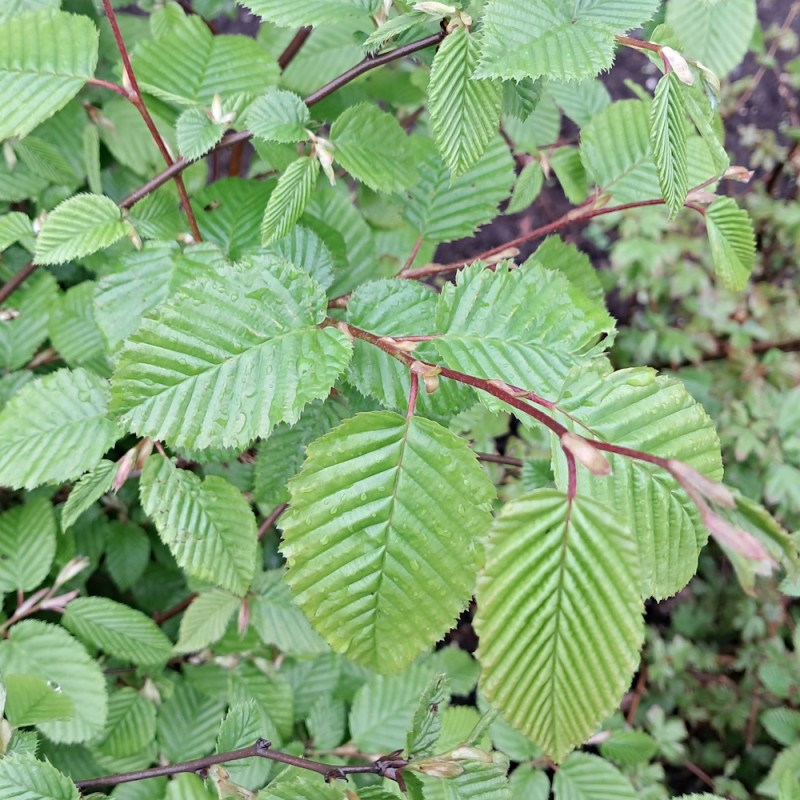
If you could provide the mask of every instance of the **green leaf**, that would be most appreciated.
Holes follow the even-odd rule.
[[[578,205],[584,202],[588,195],[588,181],[578,148],[565,146],[557,149],[550,155],[550,164],[565,194],[571,203]]]
[[[520,173],[515,184],[513,193],[506,210],[508,214],[517,213],[526,209],[534,203],[543,189],[544,175],[540,162],[534,160],[527,164]]]
[[[267,245],[287,234],[303,213],[317,182],[321,163],[317,159],[303,156],[290,164],[281,176],[275,189],[271,195],[267,204],[261,226],[262,244]]]
[[[266,21],[271,22],[278,26],[293,27],[309,25],[315,26],[339,22],[343,19],[360,16],[366,19],[367,15],[377,10],[378,3],[374,0],[237,0],[241,4]]]
[[[573,244],[565,242],[557,236],[549,236],[539,247],[531,257],[530,261],[535,261],[547,269],[563,273],[573,285],[582,291],[587,297],[600,303],[605,303],[605,293],[597,272],[588,255],[580,250]],[[525,270],[529,262],[527,261],[521,265],[520,269]]]
[[[785,747],[800,743],[800,710],[782,707],[768,709],[761,714],[760,721],[769,735]]]
[[[637,795],[628,779],[612,765],[597,756],[584,753],[572,753],[560,767],[553,778],[553,790],[556,800],[636,800]]]
[[[141,612],[126,605],[103,597],[82,597],[69,602],[62,623],[78,637],[114,657],[141,666],[149,666],[166,663],[171,653],[171,642],[152,620]]]
[[[143,509],[153,520],[162,539],[170,549],[179,565],[194,577],[210,581],[240,596],[246,592],[254,574],[257,546],[257,530],[252,510],[239,490],[222,478],[210,475],[202,481],[194,473],[178,469],[166,458],[154,455],[147,460],[142,473],[140,488]]]
[[[613,732],[611,736],[600,744],[600,751],[603,757],[624,766],[632,766],[648,762],[658,751],[658,744],[653,737],[643,731],[627,730],[619,730]]]
[[[432,675],[429,669],[417,665],[394,676],[376,675],[360,687],[354,696],[349,718],[349,727],[353,741],[362,752],[391,752],[402,748],[406,743],[407,735],[413,721],[416,701],[429,684]]]
[[[24,620],[9,628],[8,638],[0,642],[0,671],[4,675],[32,675],[49,682],[50,686],[72,702],[75,714],[68,721],[52,721],[38,724],[39,729],[53,742],[68,743],[85,742],[99,733],[105,724],[107,709],[107,698],[105,680],[96,660],[90,658],[85,649],[61,627],[35,620]]]
[[[273,88],[252,103],[247,112],[247,126],[255,136],[261,139],[282,143],[291,143],[303,141],[308,138],[307,128],[310,121],[309,110],[299,95],[289,91]]]
[[[3,251],[18,241],[31,239],[32,233],[31,221],[24,213],[11,211],[0,217],[0,251]]]
[[[465,173],[453,180],[447,165],[432,148],[415,153],[420,180],[410,189],[410,200],[405,204],[404,217],[426,241],[438,243],[471,236],[478,227],[495,219],[499,203],[507,198],[514,181],[514,164],[507,145],[500,137],[494,137],[482,157]],[[419,149],[426,145],[424,141],[418,144]]]
[[[503,87],[499,81],[471,79],[478,61],[478,45],[474,36],[464,28],[458,28],[445,38],[434,57],[428,90],[430,115],[440,152],[450,168],[453,178],[461,175],[482,156],[489,142],[496,134],[499,121]]]
[[[156,706],[133,688],[124,688],[113,693],[109,698],[108,718],[103,733],[93,745],[100,754],[109,758],[125,758],[139,753],[149,747],[154,742],[156,731]]]
[[[590,360],[596,354],[598,339],[613,330],[613,321],[602,306],[588,299],[561,274],[543,269],[535,263],[524,269],[512,269],[502,265],[492,272],[479,263],[460,271],[456,284],[446,284],[439,299],[436,322],[441,335],[432,342],[448,367],[482,378],[502,380],[512,385],[533,390],[545,396],[557,394],[571,369]],[[490,399],[490,408],[499,406]]]
[[[400,192],[410,187],[416,179],[417,174],[407,135],[394,117],[371,104],[364,103],[347,108],[334,122],[330,131],[330,138],[335,147],[334,157],[353,177],[376,191],[391,193]]]
[[[74,707],[72,701],[43,678],[31,674],[15,675],[4,675],[3,681],[6,693],[5,715],[13,727],[33,725],[54,720],[63,720],[71,718],[74,712]]]
[[[37,12],[4,19],[0,24],[0,106],[4,109],[0,126],[0,141],[13,136],[22,137],[67,104],[94,74],[98,55],[98,31],[88,17],[44,9]],[[6,16],[0,10],[0,19]]]
[[[264,735],[261,714],[254,700],[232,703],[221,723],[216,744],[216,753],[224,753],[250,746]],[[257,788],[265,783],[272,767],[268,761],[255,757],[237,760],[226,765],[225,769],[230,775],[231,780],[248,788]]]
[[[175,686],[174,693],[160,707],[157,720],[157,737],[162,751],[171,762],[178,762],[207,755],[214,747],[224,707],[222,702],[199,693],[183,680],[179,680]]]
[[[0,797],[18,800],[79,800],[80,795],[74,783],[48,762],[38,760],[32,755],[14,753],[0,760]]]
[[[506,774],[506,769],[500,765],[475,759],[460,759],[452,762],[464,771],[452,778],[437,778],[426,776],[422,779],[425,800],[511,800],[511,794]]]
[[[565,495],[553,490],[539,490],[507,504],[493,526],[487,550],[487,564],[478,582],[476,627],[480,640],[478,659],[482,666],[482,691],[514,727],[532,738],[553,760],[559,760],[593,733],[599,723],[617,706],[636,668],[643,637],[640,580],[635,540],[616,515],[597,502],[579,495],[571,503]],[[587,652],[594,654],[589,663],[584,656]]]
[[[522,122],[528,119],[536,109],[542,97],[545,81],[540,79],[525,78],[518,82],[508,81],[503,83],[503,113],[514,117]]]
[[[33,488],[44,483],[59,483],[74,479],[95,465],[120,435],[116,424],[107,418],[108,388],[106,382],[85,369],[70,370],[62,369],[27,384],[10,400],[0,413],[0,485]]]
[[[309,273],[314,280],[324,289],[330,288],[334,280],[334,271],[336,267],[333,256],[321,237],[311,229],[302,225],[294,225],[286,236],[276,240],[266,247],[264,252],[282,258]]]
[[[118,470],[118,464],[107,460],[101,460],[98,464],[80,478],[73,487],[61,511],[61,529],[65,532],[76,522],[80,515],[111,489]]]
[[[435,323],[437,296],[430,288],[415,281],[381,280],[364,284],[353,293],[348,304],[347,319],[351,324],[382,336],[423,335],[436,333]],[[406,412],[411,382],[409,369],[371,344],[358,340],[354,344],[354,355],[351,367],[351,382],[363,395],[373,397],[385,407],[402,412]],[[446,419],[475,404],[475,394],[471,389],[443,377],[437,391],[430,395],[421,391],[416,406],[418,414]],[[430,346],[422,345],[416,352],[420,358],[436,355]]]
[[[725,75],[741,62],[747,51],[758,22],[755,0],[670,0],[666,9],[666,23],[674,32],[682,44],[686,55],[699,60],[721,76]]]
[[[659,80],[650,112],[650,138],[663,197],[673,219],[683,207],[689,187],[688,164],[686,148],[687,140],[686,110],[683,96],[684,86],[674,71],[670,71]]]
[[[593,116],[601,111],[611,103],[611,98],[607,88],[599,79],[588,78],[580,81],[560,82],[551,81],[548,85],[548,90],[560,108],[580,127],[584,127],[591,120]]]
[[[34,257],[35,263],[49,265],[60,264],[87,256],[111,245],[126,235],[131,227],[122,220],[121,211],[110,198],[92,194],[80,194],[72,197],[57,206],[47,217],[37,239]]]
[[[752,221],[748,213],[737,205],[735,200],[725,197],[720,197],[711,204],[706,213],[707,229],[715,271],[725,287],[734,291],[741,291],[745,286],[756,263],[756,241]]]
[[[241,96],[252,97],[263,92],[277,81],[279,71],[276,63],[251,37],[213,34],[198,16],[187,16],[159,39],[139,41],[133,59],[133,68],[142,89],[165,101],[184,106],[210,107],[216,94],[225,99]]]
[[[397,37],[418,25],[434,21],[436,16],[426,13],[412,10],[389,19],[384,22],[366,38],[362,46],[365,52],[371,54],[378,53],[390,39]]]
[[[447,677],[443,674],[438,674],[433,678],[420,697],[412,721],[406,740],[406,752],[409,758],[415,758],[432,754],[437,743],[442,729],[442,716],[449,701],[449,695]]]
[[[282,551],[288,562],[287,580],[301,609],[334,649],[355,661],[385,673],[397,672],[443,635],[468,602],[481,556],[478,542],[489,522],[488,505],[495,492],[463,440],[433,422],[415,417],[409,420],[388,411],[357,415],[311,445],[302,471],[290,483],[291,505],[279,522],[284,531]],[[432,504],[426,486],[437,486],[437,501]],[[422,620],[413,610],[424,605],[429,611]]]
[[[250,620],[263,643],[276,646],[283,652],[290,655],[301,654],[314,654],[326,652],[330,649],[313,629],[292,598],[290,590],[284,579],[284,570],[276,569],[265,573],[254,581],[253,592],[250,597]]]
[[[11,592],[16,590],[28,592],[38,587],[48,574],[55,555],[57,527],[52,505],[44,498],[30,499],[25,505],[14,507],[0,515],[0,592]]]
[[[213,148],[221,139],[226,129],[226,125],[212,120],[203,108],[197,107],[190,107],[183,111],[178,118],[176,124],[176,131],[179,150],[183,157],[189,160],[196,160]]]
[[[214,589],[198,594],[183,614],[180,625],[178,640],[174,648],[175,652],[180,654],[193,652],[201,650],[222,638],[233,615],[242,604],[242,598],[219,589]]]
[[[215,277],[192,282],[146,319],[124,348],[112,384],[112,408],[130,430],[186,448],[243,448],[257,436],[267,437],[278,422],[295,423],[307,402],[325,397],[350,358],[351,344],[341,332],[332,328],[319,329],[315,326],[325,318],[327,302],[323,291],[304,273],[269,256],[235,267],[222,268]]]
[[[653,369],[639,368],[611,372],[609,366],[602,363],[567,382],[557,407],[565,413],[561,421],[576,432],[593,435],[601,440],[666,458],[684,461],[711,479],[722,479],[722,468],[719,440],[712,422],[700,404],[693,399],[678,380],[657,376]],[[579,467],[581,491],[614,509],[632,530],[638,544],[643,596],[668,597],[682,588],[696,571],[698,555],[708,536],[693,505],[675,481],[662,470],[642,462],[607,453],[612,467],[612,476],[598,477]],[[567,414],[581,421],[576,427]]]
[[[257,796],[258,800],[343,800],[343,790],[334,785],[328,785],[320,782],[318,777],[313,778],[300,775],[283,773],[277,780],[260,791]],[[253,0],[248,0],[248,4],[253,4]]]
[[[514,800],[550,800],[550,781],[546,773],[528,764],[520,764],[511,774],[509,783]]]
[[[523,78],[544,76],[566,80],[595,75],[611,66],[613,60],[614,34],[636,27],[650,19],[660,5],[659,0],[632,0],[622,3],[611,0],[582,0],[579,4],[561,3],[556,0],[539,0],[534,6],[527,0],[489,0],[484,13],[481,61],[475,76],[519,80]]]
[[[347,709],[343,700],[338,699],[332,701],[324,696],[320,696],[310,711],[306,721],[306,725],[315,747],[320,750],[337,748],[344,741],[347,727],[346,721],[347,717]]]
[[[108,535],[105,557],[105,566],[112,580],[120,591],[126,591],[135,585],[146,569],[150,554],[150,545],[148,537],[141,528],[135,525],[118,522],[111,524]]]
[[[60,0],[8,0],[0,10],[0,21],[5,21],[13,17],[28,13],[45,9],[58,9],[60,5]]]
[[[17,318],[3,322],[0,326],[0,369],[9,370],[22,368],[29,362],[48,335],[48,323],[50,313],[59,296],[58,284],[49,272],[40,271],[28,279],[9,298],[6,305],[20,312]]]

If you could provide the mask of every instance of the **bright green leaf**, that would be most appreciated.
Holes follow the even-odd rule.
[[[14,727],[33,725],[54,720],[65,720],[71,718],[74,712],[74,706],[70,699],[41,677],[29,674],[12,674],[4,676],[3,681],[6,693],[5,716]]]
[[[33,755],[21,754],[12,754],[0,760],[0,797],[17,800],[79,800],[80,795],[74,783],[48,762],[37,760]]]
[[[715,271],[725,287],[735,291],[741,291],[745,286],[756,263],[756,241],[752,221],[748,213],[737,205],[735,200],[724,196],[714,201],[708,209],[706,215],[707,229]]]
[[[306,129],[309,125],[310,117],[308,109],[300,96],[292,92],[274,88],[254,101],[249,107],[246,118],[248,127],[256,137],[269,141],[285,143],[292,143],[305,140],[308,136]]]
[[[181,113],[176,123],[176,131],[179,150],[183,157],[189,160],[196,160],[213,148],[221,139],[226,129],[226,125],[212,120],[208,115],[205,110],[199,107],[189,107]]]
[[[419,699],[406,740],[406,752],[409,758],[416,758],[432,754],[437,744],[442,727],[442,716],[449,701],[448,683],[445,674],[438,674],[430,682]]]
[[[553,790],[556,800],[637,800],[637,793],[626,777],[612,765],[596,756],[585,753],[574,753],[568,757],[555,774],[553,782]]]
[[[52,506],[45,498],[30,499],[25,505],[14,507],[0,515],[0,592],[11,592],[17,590],[28,592],[38,587],[48,574],[55,555],[57,528]]]
[[[689,187],[688,165],[686,148],[687,140],[686,112],[683,96],[685,87],[673,70],[662,77],[657,86],[650,114],[650,138],[663,196],[673,219],[683,207]]]
[[[266,245],[286,235],[302,215],[316,185],[321,165],[317,159],[303,156],[290,164],[281,176],[275,189],[268,200],[261,226],[262,244]]]
[[[96,501],[111,489],[118,470],[118,464],[107,460],[101,460],[98,464],[80,478],[72,488],[68,497],[61,511],[61,526],[63,531],[68,530],[87,509]]]
[[[242,598],[223,590],[214,589],[198,594],[185,611],[181,620],[178,640],[174,648],[176,653],[189,653],[201,650],[217,641],[223,636],[230,620],[242,603]]]

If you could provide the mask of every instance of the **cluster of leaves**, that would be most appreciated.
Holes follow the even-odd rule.
[[[355,0],[247,0],[262,23],[256,37],[217,34],[213,24],[169,1],[143,16],[69,0],[16,0],[0,10],[1,274],[9,282],[0,327],[0,486],[0,581],[6,596],[0,650],[4,708],[0,796],[66,800],[96,786],[114,786],[114,797],[237,797],[387,800],[403,789],[417,800],[636,797],[637,770],[672,746],[667,724],[653,711],[648,732],[628,729],[614,715],[639,665],[645,599],[672,597],[693,577],[710,529],[747,587],[780,564],[794,581],[795,542],[758,504],[721,486],[722,450],[710,418],[679,381],[638,365],[615,370],[608,358],[617,330],[588,256],[554,236],[526,260],[505,245],[452,265],[431,264],[440,245],[472,235],[500,213],[528,208],[552,173],[575,206],[552,230],[620,210],[646,207],[663,222],[699,212],[708,236],[690,241],[709,255],[713,280],[730,291],[743,289],[757,258],[751,217],[732,199],[714,193],[721,178],[740,177],[719,140],[719,78],[741,60],[756,24],[754,2],[485,0],[456,5]],[[596,76],[611,67],[617,47],[630,47],[660,70],[654,93],[614,102]],[[254,750],[220,768],[213,756],[170,781],[146,770],[251,747],[262,738],[284,752]],[[449,645],[431,652],[474,600],[475,656]],[[514,430],[522,476],[498,466],[497,437]],[[281,760],[336,779],[353,771],[353,791],[279,765]],[[564,115],[580,129],[579,144],[544,147],[559,138]],[[789,800],[800,788],[787,769],[778,790]],[[594,736],[603,756],[572,750]],[[219,177],[221,149],[231,149],[228,177]],[[227,5],[209,0],[195,10],[215,15]],[[243,172],[241,147],[250,139],[255,152]],[[648,37],[626,36],[646,23]]]

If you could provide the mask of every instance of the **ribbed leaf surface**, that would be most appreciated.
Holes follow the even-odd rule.
[[[440,45],[433,62],[428,90],[430,115],[440,152],[450,168],[453,177],[458,177],[480,158],[489,142],[497,133],[503,92],[501,82],[489,79],[477,80],[471,78],[478,61],[478,45],[474,36],[463,28],[457,28]]]
[[[28,726],[55,720],[63,720],[71,718],[74,712],[73,702],[62,693],[57,691],[42,678],[31,674],[12,674],[3,676],[5,699],[4,715],[14,727]]]
[[[191,575],[214,583],[240,596],[246,592],[254,573],[257,545],[257,531],[253,513],[240,491],[220,477],[210,476],[202,481],[193,473],[178,469],[167,459],[153,454],[147,461],[141,477],[141,500],[146,513],[153,519],[163,541],[167,544],[180,566]]]
[[[0,120],[0,140],[13,136],[22,137],[65,105],[94,73],[98,55],[98,31],[88,17],[46,10],[22,15],[0,21],[0,106],[3,110]]]
[[[585,753],[572,753],[555,773],[553,784],[554,800],[637,800],[638,795],[628,779],[615,767],[597,756]]]
[[[8,306],[19,311],[19,316],[0,325],[0,368],[7,370],[19,369],[25,366],[48,335],[48,327],[49,315],[60,294],[58,285],[50,272],[38,271],[10,296],[7,302]]]
[[[93,300],[96,285],[93,281],[85,281],[70,288],[62,295],[51,309],[48,331],[51,343],[68,365],[72,367],[85,367],[107,378],[111,372],[106,353],[106,347],[95,318]]]
[[[722,467],[719,440],[712,421],[679,381],[655,375],[654,371],[644,368],[609,372],[608,367],[598,366],[596,370],[588,371],[566,385],[558,406],[583,424],[575,426],[565,416],[562,421],[579,433],[663,457],[685,461],[710,478],[722,479]],[[694,507],[675,481],[663,471],[641,462],[608,454],[612,467],[612,476],[596,477],[579,467],[579,490],[615,509],[620,519],[632,529],[638,544],[643,596],[668,597],[682,588],[696,571],[698,554],[708,537]]]
[[[0,515],[0,592],[4,593],[19,590],[27,592],[37,588],[49,572],[56,550],[56,522],[51,503],[42,497],[29,500],[25,505],[13,507]]]
[[[756,0],[671,0],[667,5],[666,22],[678,37],[685,50],[686,55],[699,60],[723,77],[741,61],[747,52],[757,21]]]
[[[534,262],[528,268],[512,270],[503,266],[492,272],[477,264],[460,272],[455,285],[447,284],[439,298],[436,323],[441,336],[432,342],[447,366],[480,377],[499,380],[548,396],[557,395],[570,369],[591,359],[602,334],[613,330],[613,322],[601,304],[588,299],[571,285],[564,275],[544,269]]]
[[[205,648],[222,637],[232,616],[241,605],[242,599],[226,591],[214,589],[199,594],[188,607],[181,618],[178,641],[174,648],[176,653],[189,653]]]
[[[427,287],[414,281],[382,280],[366,283],[354,292],[348,304],[348,321],[356,326],[382,336],[425,335],[435,333],[437,295]],[[373,397],[386,407],[402,412],[406,411],[410,387],[409,369],[371,344],[358,340],[354,344],[354,353],[350,379],[362,394]],[[467,386],[442,378],[437,391],[430,395],[421,391],[417,401],[417,412],[427,416],[448,418],[475,403],[475,393]],[[420,359],[436,353],[430,345],[423,345],[415,351]]]
[[[109,758],[123,758],[137,754],[151,746],[155,737],[156,725],[156,709],[154,703],[131,688],[124,688],[113,693],[109,698],[108,716],[103,734],[93,745],[103,755]]]
[[[110,198],[92,194],[79,194],[68,199],[56,207],[48,216],[37,239],[35,251],[35,261],[39,264],[58,264],[87,256],[116,242],[130,230],[129,225],[122,220],[121,211]]]
[[[278,89],[271,89],[250,105],[247,114],[247,125],[256,137],[269,141],[288,143],[298,142],[307,138],[306,128],[310,117],[308,109],[300,96],[292,92]]]
[[[80,795],[74,783],[48,762],[38,760],[32,755],[20,753],[11,753],[0,761],[0,796],[12,800],[79,800]]]
[[[141,612],[126,605],[103,597],[82,597],[70,602],[63,618],[63,624],[79,638],[119,659],[143,666],[151,666],[166,662],[170,655],[172,646],[170,641],[153,620]]]
[[[376,0],[236,0],[264,20],[280,26],[293,27],[308,25],[321,25],[341,22],[343,18],[361,16],[365,18],[368,14],[377,10],[381,4]]]
[[[689,188],[688,177],[686,110],[683,95],[684,86],[674,72],[669,72],[659,81],[650,113],[650,138],[662,193],[672,218],[682,209]]]
[[[755,265],[756,259],[756,241],[752,221],[747,212],[737,206],[735,199],[727,198],[718,198],[708,209],[706,216],[707,229],[715,270],[725,287],[740,292],[745,286]]]
[[[226,128],[225,124],[213,122],[202,108],[196,107],[190,107],[181,113],[176,124],[176,131],[179,150],[183,157],[190,160],[198,159],[218,143],[225,132]]]
[[[394,117],[371,104],[364,103],[349,108],[340,115],[331,127],[330,138],[335,147],[334,155],[337,161],[355,178],[376,191],[391,193],[405,190],[414,183],[417,174],[407,135]]]
[[[481,158],[469,169],[454,180],[447,166],[434,149],[422,150],[416,154],[419,179],[410,190],[410,200],[405,206],[404,214],[407,220],[426,241],[440,243],[472,235],[478,227],[492,220],[501,201],[507,198],[514,182],[514,165],[508,147],[500,137],[494,137]],[[426,143],[420,142],[418,146],[422,149]]]
[[[452,778],[436,778],[427,776],[422,779],[425,800],[512,800],[511,790],[506,775],[506,769],[494,763],[487,763],[477,760],[461,760],[454,761],[464,772]]]
[[[12,17],[31,12],[46,9],[57,9],[60,5],[60,0],[7,0],[0,9],[0,21],[6,21]]]
[[[481,687],[486,696],[517,729],[530,737],[557,761],[592,734],[600,722],[617,706],[634,673],[643,636],[640,580],[635,539],[610,509],[580,495],[570,504],[565,495],[553,490],[540,490],[507,504],[491,530],[486,566],[478,582],[476,628],[480,638],[478,656],[483,668]]]
[[[439,738],[442,728],[442,716],[450,699],[450,694],[446,674],[440,673],[432,679],[419,698],[406,739],[406,752],[409,758],[416,758],[432,754]]]
[[[264,214],[261,227],[262,244],[266,245],[286,235],[303,213],[317,182],[321,163],[315,158],[301,157],[288,166],[281,176],[275,189],[269,198]]]
[[[44,483],[59,483],[76,478],[95,465],[119,436],[118,426],[106,417],[108,390],[107,383],[90,371],[80,369],[72,371],[64,369],[26,384],[8,403],[0,413],[0,485],[33,488]]]
[[[0,670],[4,675],[17,674],[31,674],[48,681],[73,702],[74,714],[69,720],[40,723],[37,727],[52,741],[64,743],[79,743],[94,738],[104,727],[107,711],[107,697],[105,680],[96,660],[90,657],[82,645],[61,627],[35,620],[25,620],[10,627],[8,639],[0,642]]]
[[[416,417],[409,421],[391,412],[360,413],[308,447],[308,458],[301,472],[290,482],[291,506],[280,522],[284,532],[282,550],[288,561],[287,579],[296,601],[317,630],[337,652],[383,673],[397,672],[443,635],[470,598],[481,557],[480,539],[488,524],[488,504],[495,491],[464,442],[434,422]]]
[[[325,293],[302,271],[271,258],[262,259],[244,268],[222,268],[216,277],[195,281],[149,316],[125,346],[112,385],[112,407],[132,431],[192,448],[229,447],[241,449],[258,436],[268,436],[276,422],[296,422],[305,403],[325,397],[350,358],[351,344],[338,329],[314,327],[325,317]]]
[[[301,775],[289,775],[283,774],[275,781],[259,792],[259,800],[344,800],[344,794],[343,789],[334,785],[321,784],[319,780]]]
[[[154,40],[143,39],[138,44],[133,60],[133,67],[140,85],[143,89],[164,100],[181,105],[201,105],[209,108],[215,94],[227,99],[235,95],[256,96],[278,81],[278,65],[254,40],[244,36],[214,35],[199,17],[189,16],[173,26],[170,32]]]
[[[200,694],[185,680],[176,681],[174,692],[159,708],[157,722],[157,738],[162,751],[171,762],[177,762],[206,755],[213,749],[224,708],[224,702]]]
[[[85,510],[111,489],[118,467],[116,463],[104,459],[79,479],[72,488],[66,501],[61,510],[61,525],[62,531],[68,530]]]

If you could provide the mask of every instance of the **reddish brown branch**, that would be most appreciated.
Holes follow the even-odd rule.
[[[309,26],[300,28],[278,59],[278,64],[281,70],[285,70],[301,49],[312,32],[312,27]]]
[[[0,289],[0,304],[4,303],[16,289],[20,287],[23,282],[35,272],[38,267],[34,262],[30,262],[23,267],[5,284]]]

